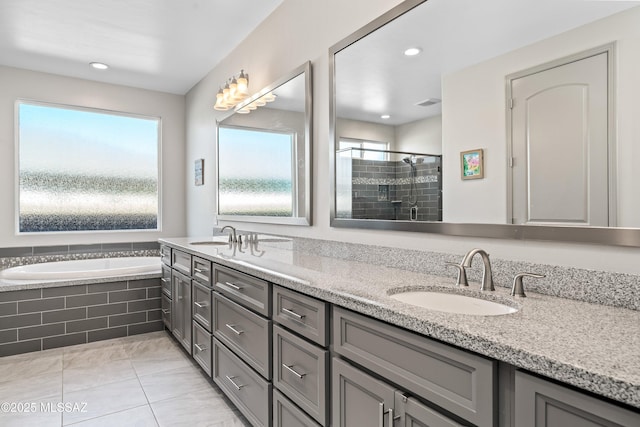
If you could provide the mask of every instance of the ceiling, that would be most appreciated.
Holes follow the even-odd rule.
[[[338,117],[390,125],[404,124],[441,113],[441,104],[425,107],[415,105],[428,98],[442,99],[441,88],[442,76],[558,34],[638,5],[640,1],[583,0],[429,0],[337,53],[335,58],[336,92],[336,112]],[[408,58],[403,53],[408,47],[421,47],[422,53]],[[382,114],[390,114],[390,119],[380,119]]]
[[[15,67],[104,82],[184,95],[191,88],[224,58],[264,20],[283,0],[67,0],[0,0],[0,65]],[[108,70],[95,70],[88,65],[92,60],[110,65]]]

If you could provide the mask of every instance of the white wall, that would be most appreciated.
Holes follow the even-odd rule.
[[[509,74],[611,42],[617,40],[617,111],[618,183],[618,225],[629,227],[640,227],[640,199],[637,195],[637,160],[640,153],[640,126],[637,119],[640,115],[640,24],[640,10],[634,9],[596,22],[443,77],[443,122],[444,158],[457,159],[460,151],[478,148],[485,148],[485,178],[481,180],[461,181],[458,167],[443,168],[444,220],[452,222],[472,222],[503,223],[507,220],[506,190],[507,182],[506,100],[505,77]],[[464,208],[470,205],[474,207],[471,211]]]
[[[430,154],[435,155],[442,154],[442,116],[439,115],[396,126],[396,150],[409,152]]]
[[[341,138],[348,138],[364,140],[374,142],[381,142],[389,144],[389,150],[396,150],[396,127],[376,123],[346,119],[338,119],[336,123],[336,135]]]
[[[184,159],[184,96],[138,89],[25,70],[0,66],[0,247],[6,247],[149,241],[164,237],[184,235],[186,229],[184,207],[185,166]],[[83,232],[15,235],[15,155],[14,116],[15,100],[24,99],[126,112],[162,118],[162,164],[161,171],[162,231],[130,232]]]
[[[313,1],[285,0],[281,6],[236,49],[187,94],[187,138],[186,163],[189,167],[196,158],[203,157],[211,167],[215,164],[215,120],[218,114],[212,107],[219,85],[243,67],[251,74],[251,91],[256,91],[308,60],[312,60],[314,85],[313,149],[314,163],[314,226],[304,227],[241,223],[229,223],[242,229],[324,239],[462,254],[473,247],[482,247],[491,253],[492,257],[615,271],[640,273],[640,265],[637,261],[640,249],[568,244],[547,242],[521,242],[509,240],[464,238],[418,233],[330,228],[329,223],[330,190],[329,163],[331,154],[329,136],[329,81],[328,48],[400,2],[396,0],[341,0]],[[190,236],[210,235],[213,227],[215,189],[210,179],[201,187],[193,187],[190,174],[187,178],[187,231]],[[494,120],[495,113],[481,111],[476,115]],[[584,47],[592,47],[585,36]],[[487,155],[495,156],[493,149]],[[207,174],[213,173],[208,166]],[[574,45],[568,53],[575,51]],[[496,117],[504,122],[504,117]]]

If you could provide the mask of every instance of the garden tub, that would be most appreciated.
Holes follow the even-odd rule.
[[[49,262],[12,267],[4,270],[0,270],[0,280],[66,280],[96,278],[115,277],[132,275],[161,273],[161,257],[119,257],[117,258],[108,258],[90,259]]]

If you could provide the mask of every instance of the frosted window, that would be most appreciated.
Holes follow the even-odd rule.
[[[158,230],[158,154],[160,121],[156,118],[136,117],[94,110],[20,102],[18,106],[19,176],[19,232],[50,232],[104,230]]]
[[[253,129],[219,126],[218,145],[220,162],[219,163],[219,181],[218,208],[219,214],[271,216],[294,216],[294,185],[292,164],[294,140],[294,134]]]

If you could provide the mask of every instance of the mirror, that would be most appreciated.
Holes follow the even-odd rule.
[[[330,48],[331,105],[333,201],[330,224],[335,227],[371,228],[429,232],[465,236],[575,241],[640,247],[640,199],[635,194],[633,161],[640,130],[633,123],[640,114],[640,73],[640,2],[549,0],[408,0]],[[440,196],[441,220],[421,216],[378,219],[376,207],[358,216],[345,214],[344,182],[348,181],[341,152],[349,140],[378,143],[381,150],[441,156]],[[579,74],[574,68],[594,61],[599,64]],[[401,198],[401,209],[413,205],[407,194]],[[359,181],[352,163],[352,188]],[[352,212],[360,205],[352,193]],[[371,169],[372,179],[383,170]],[[468,159],[481,163],[469,168]],[[585,82],[584,74],[598,76]]]
[[[257,222],[296,225],[311,225],[311,105],[311,64],[307,62],[276,82],[236,106],[234,112],[217,123],[217,157],[218,163],[217,220]]]

